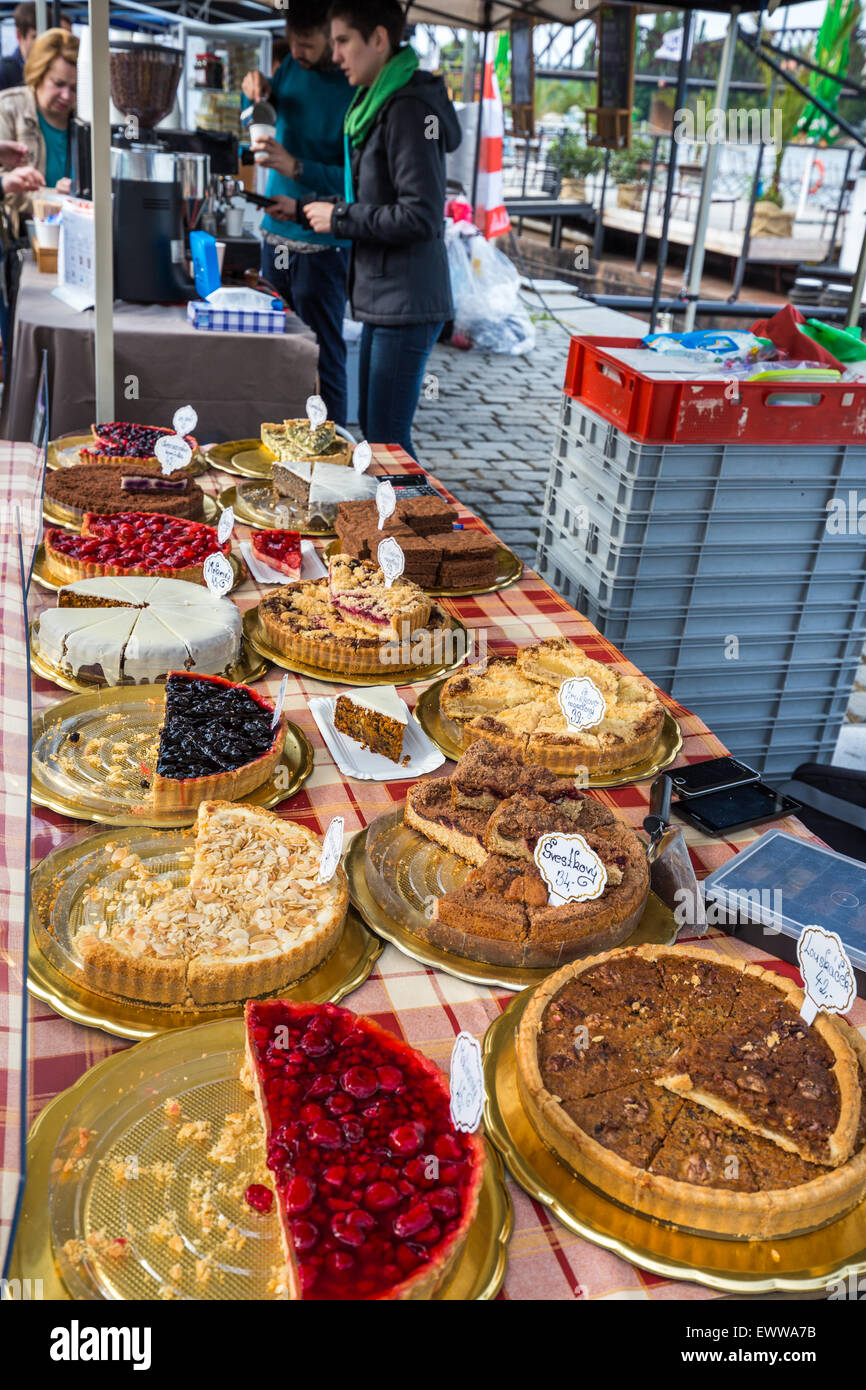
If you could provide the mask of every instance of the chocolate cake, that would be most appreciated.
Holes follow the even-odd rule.
[[[106,515],[130,511],[159,513],[194,520],[202,519],[204,495],[194,480],[180,472],[163,475],[160,462],[143,460],[134,462],[81,464],[48,472],[45,483],[45,496],[56,504],[69,509],[82,517],[88,512]]]
[[[405,576],[423,587],[454,588],[481,588],[495,582],[497,565],[497,543],[491,535],[475,530],[452,530],[458,514],[443,498],[428,496],[398,500],[395,512],[380,529],[375,502],[353,501],[340,504],[335,525],[343,552],[358,559],[375,561],[378,544],[389,535],[398,541],[406,558]]]

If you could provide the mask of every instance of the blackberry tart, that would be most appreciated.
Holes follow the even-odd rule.
[[[155,447],[159,438],[175,434],[172,429],[129,422],[117,421],[91,425],[93,443],[79,448],[79,458],[82,463],[118,463],[155,459]],[[186,435],[185,440],[194,454],[199,446],[193,435]]]
[[[167,675],[164,722],[160,734],[157,767],[153,782],[153,806],[158,813],[191,809],[208,799],[235,800],[251,792],[268,780],[282,753],[288,724],[284,715],[273,729],[274,705],[247,686],[216,677],[176,671]]]

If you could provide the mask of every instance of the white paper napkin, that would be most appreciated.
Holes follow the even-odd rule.
[[[311,698],[307,704],[332,757],[343,775],[361,780],[394,781],[411,780],[434,770],[445,761],[445,757],[429,739],[415,719],[409,714],[404,734],[402,755],[409,758],[408,764],[396,763],[381,755],[373,753],[336,729],[333,722],[337,696]]]
[[[263,563],[253,552],[251,542],[242,540],[240,546],[244,559],[255,579],[261,584],[287,584],[292,582],[288,575]],[[301,539],[302,560],[301,565],[301,580],[313,580],[324,576],[328,573],[326,565],[322,561],[311,540]]]

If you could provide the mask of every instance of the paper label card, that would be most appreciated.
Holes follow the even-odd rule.
[[[355,472],[361,474],[367,471],[372,461],[372,451],[368,441],[362,441],[353,449],[352,461]]]
[[[189,404],[179,408],[175,413],[172,420],[172,427],[178,435],[183,436],[192,434],[197,424],[198,418],[197,413]]]
[[[580,834],[545,833],[537,843],[534,853],[535,862],[548,889],[548,901],[550,905],[559,906],[569,902],[587,901],[599,898],[604,891],[607,881],[607,873],[603,863]]]
[[[282,676],[280,687],[275,705],[273,716],[271,722],[271,729],[276,728],[281,718],[288,682],[288,675],[287,673]]]
[[[344,821],[343,817],[334,817],[330,823],[324,838],[318,876],[318,882],[323,884],[328,882],[333,878],[339,863],[342,852]]]
[[[837,933],[828,931],[816,924],[804,927],[797,944],[797,954],[800,971],[803,978],[805,998],[800,1014],[808,1026],[812,1024],[819,1011],[842,1014],[848,1011],[856,995],[856,981],[852,964]]]
[[[224,544],[228,540],[232,533],[235,519],[232,506],[228,506],[222,512],[218,523],[217,532],[218,541],[220,545]]]
[[[394,512],[396,508],[396,494],[392,484],[387,479],[378,484],[376,492],[376,503],[379,521],[379,530],[383,527],[385,522]]]
[[[161,471],[166,476],[179,469],[186,467],[189,463],[192,456],[192,449],[179,434],[161,436],[157,441],[154,447],[154,452],[161,465]]]
[[[559,689],[559,705],[570,728],[579,730],[597,725],[604,717],[606,710],[606,702],[602,693],[589,677],[576,677],[564,681]]]
[[[327,408],[321,397],[317,395],[313,395],[307,399],[305,409],[311,428],[314,429],[325,423],[328,417]]]
[[[396,578],[403,574],[405,567],[405,555],[398,543],[393,537],[388,537],[378,544],[377,559],[384,576],[386,588],[390,588]]]
[[[466,1031],[461,1031],[456,1038],[450,1061],[450,1109],[452,1122],[458,1131],[469,1133],[475,1132],[479,1127],[483,1113],[484,1093],[484,1081],[481,1056],[481,1047],[479,1041]]]
[[[203,566],[203,577],[208,588],[216,597],[221,597],[229,593],[234,583],[234,572],[231,565],[223,554],[218,551],[206,557]]]

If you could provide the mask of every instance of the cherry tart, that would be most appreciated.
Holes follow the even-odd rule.
[[[253,554],[264,564],[285,574],[293,581],[299,580],[301,576],[302,555],[300,534],[294,531],[277,529],[251,531],[251,542]]]
[[[65,583],[106,575],[154,575],[202,583],[204,559],[218,550],[227,557],[230,552],[230,541],[219,544],[216,529],[204,524],[162,514],[131,511],[107,515],[85,513],[80,536],[55,527],[46,531],[44,540],[47,563],[52,572]]]
[[[78,449],[80,462],[125,462],[131,460],[138,461],[155,458],[155,446],[160,437],[174,434],[173,430],[167,428],[126,422],[108,422],[90,425],[94,442]],[[188,434],[184,439],[194,453],[198,447],[196,439]]]
[[[246,1049],[267,1144],[267,1165],[273,1175],[286,1260],[288,1298],[308,1300],[384,1300],[429,1298],[459,1255],[477,1210],[485,1153],[479,1136],[458,1132],[451,1122],[448,1083],[433,1063],[369,1019],[336,1006],[273,1000],[246,1003]]]

